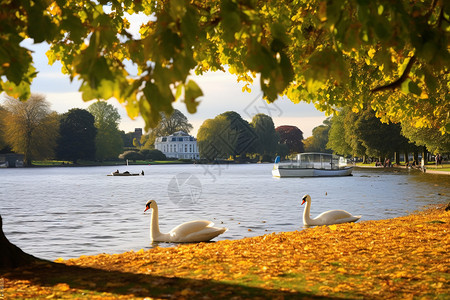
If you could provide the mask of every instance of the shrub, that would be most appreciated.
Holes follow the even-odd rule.
[[[159,150],[155,150],[143,149],[145,150],[141,150],[140,152],[146,160],[150,160],[157,161],[167,160],[166,155],[162,152]]]
[[[127,151],[119,155],[119,157],[120,159],[131,160],[135,162],[136,160],[140,160],[144,159],[144,157],[141,153],[134,151]]]

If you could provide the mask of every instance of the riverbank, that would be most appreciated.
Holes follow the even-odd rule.
[[[433,174],[446,175],[450,175],[450,166],[449,164],[445,164],[443,165],[439,168],[434,165],[425,165],[425,172],[423,173]],[[363,164],[359,163],[354,167],[361,168],[370,168],[383,169],[390,170],[390,169],[394,170],[398,169],[402,170],[409,170],[406,166],[402,165],[398,166],[397,165],[387,168],[382,167],[384,166],[375,166],[375,164]],[[414,171],[423,171],[419,168],[414,168],[416,169],[411,169]]]
[[[286,232],[236,240],[184,245],[171,248],[156,248],[112,255],[103,254],[67,260],[59,260],[55,263],[40,263],[0,274],[0,294],[6,299],[70,298],[99,299],[121,298],[125,299],[150,297],[158,299],[245,299],[251,298],[284,299],[313,299],[317,297],[332,298],[371,299],[407,299],[415,297],[424,297],[428,299],[448,299],[450,283],[449,267],[450,263],[449,225],[450,213],[440,206],[406,216],[393,219],[317,227],[294,232]]]

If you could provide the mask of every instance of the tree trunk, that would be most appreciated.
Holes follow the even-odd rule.
[[[395,153],[395,163],[396,165],[400,165],[400,154],[397,150]]]
[[[0,259],[0,269],[11,268],[15,268],[20,266],[25,265],[37,260],[39,259],[24,252],[19,248],[13,244],[9,242],[4,233],[2,227],[2,219],[0,215],[0,254],[1,252]]]

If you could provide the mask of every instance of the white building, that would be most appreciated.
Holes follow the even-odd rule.
[[[159,150],[165,154],[167,158],[188,159],[199,159],[199,153],[196,138],[182,131],[178,131],[169,136],[157,137],[155,141],[155,149]]]

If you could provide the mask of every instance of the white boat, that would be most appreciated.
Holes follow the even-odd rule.
[[[300,153],[302,154],[297,154],[296,159],[287,161],[281,161],[279,156],[275,159],[275,163],[272,172],[273,177],[318,177],[341,176],[348,176],[352,174],[353,167],[348,167],[345,157],[326,153]]]

